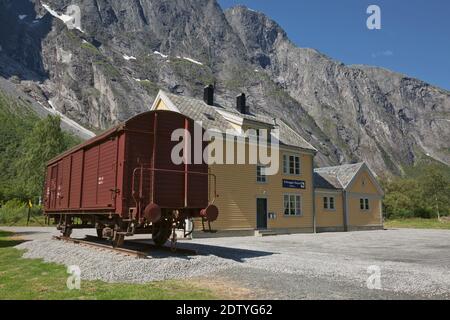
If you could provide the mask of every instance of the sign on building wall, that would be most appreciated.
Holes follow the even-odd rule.
[[[306,189],[306,185],[305,181],[297,180],[293,180],[283,179],[283,188],[300,189]]]

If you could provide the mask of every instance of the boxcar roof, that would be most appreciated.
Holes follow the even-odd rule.
[[[68,150],[47,162],[47,166],[51,165],[57,162],[68,155],[72,154],[87,147],[95,145],[109,138],[126,129],[129,124],[142,117],[154,113],[162,113],[171,112],[173,111],[159,110],[152,111],[147,111],[134,116],[127,120],[114,127],[107,130],[99,135],[88,140]],[[187,118],[189,117],[182,115]]]

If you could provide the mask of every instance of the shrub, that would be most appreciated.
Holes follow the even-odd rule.
[[[0,224],[11,224],[16,223],[26,216],[27,212],[27,209],[26,204],[17,199],[13,199],[5,203],[0,209]]]
[[[28,214],[28,208],[27,204],[17,199],[13,199],[5,203],[0,209],[0,224],[7,225],[15,224],[22,220],[26,221]],[[31,214],[35,217],[42,214],[42,208],[39,206],[33,206],[31,209]]]

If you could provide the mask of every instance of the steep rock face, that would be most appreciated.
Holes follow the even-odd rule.
[[[76,121],[91,128],[104,129],[149,108],[159,88],[183,95],[201,97],[204,84],[216,83],[217,102],[234,103],[236,94],[246,92],[252,111],[282,118],[319,150],[316,160],[319,165],[365,160],[378,172],[400,172],[402,164],[412,164],[418,154],[427,153],[434,158],[449,163],[449,142],[442,137],[449,134],[449,93],[421,82],[385,70],[361,66],[346,66],[327,57],[314,50],[295,47],[277,23],[263,15],[241,6],[223,12],[215,0],[137,0],[123,1],[101,0],[33,0],[1,0],[0,5],[0,22],[7,22],[11,29],[0,31],[0,75],[16,83],[32,97],[47,107],[52,106]],[[78,4],[81,10],[81,30],[70,29],[55,14],[62,15],[70,4]]]
[[[366,160],[378,173],[386,169],[399,173],[402,164],[413,164],[416,156],[425,153],[440,161],[449,163],[448,142],[442,139],[442,135],[449,136],[450,97],[449,93],[416,80],[383,69],[360,66],[346,66],[327,57],[312,49],[297,48],[289,39],[286,34],[276,23],[260,13],[238,6],[227,11],[226,16],[234,30],[241,38],[252,61],[259,64],[266,72],[296,100],[300,102],[310,115],[343,153],[344,157],[341,161],[348,161],[356,158]]]

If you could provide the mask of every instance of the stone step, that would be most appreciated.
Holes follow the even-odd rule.
[[[277,232],[270,230],[255,230],[255,236],[257,237],[274,236],[278,234]]]

